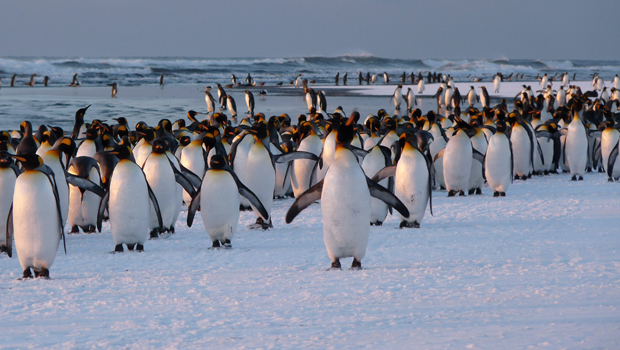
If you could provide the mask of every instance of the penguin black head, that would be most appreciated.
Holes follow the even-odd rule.
[[[144,130],[148,128],[148,125],[143,121],[141,121],[137,123],[135,129],[136,131],[140,131]]]
[[[225,157],[221,155],[217,154],[216,154],[211,157],[210,163],[210,167],[213,169],[220,170],[226,167],[227,163]]]
[[[123,117],[118,117],[120,118],[111,118],[116,121],[118,121],[116,122],[120,125],[128,125],[128,123],[127,119]]]
[[[109,152],[111,154],[116,155],[116,157],[120,160],[131,159],[132,155],[132,152],[130,147],[126,144],[119,144],[114,150]]]
[[[38,155],[34,154],[24,154],[20,155],[14,155],[11,157],[20,162],[25,170],[33,170],[38,168],[42,166],[43,164],[43,160]]]
[[[417,142],[417,145],[418,149],[424,152],[428,151],[428,148],[430,144],[434,139],[433,135],[429,132],[428,131],[420,130],[415,133],[415,137]]]
[[[615,121],[612,119],[607,119],[605,122],[605,127],[609,128],[613,128],[615,125]]]
[[[191,143],[191,137],[187,136],[182,136],[179,140],[180,145],[185,147]]]
[[[168,143],[166,140],[162,139],[158,139],[153,142],[152,147],[152,152],[158,154],[165,154],[165,153],[168,149]]]
[[[307,121],[307,119],[306,115],[302,114],[301,113],[298,117],[298,125],[300,125]]]
[[[269,136],[267,126],[266,124],[261,122],[257,122],[249,129],[247,130],[251,133],[259,140],[265,139]]]
[[[378,109],[377,116],[379,119],[383,119],[387,114],[387,113],[384,109],[380,109],[379,111]]]
[[[497,132],[506,133],[507,127],[506,123],[503,121],[498,121],[496,124],[496,130]]]
[[[395,130],[397,129],[397,125],[396,121],[392,118],[389,117],[384,120],[384,125],[387,130]]]
[[[30,121],[23,121],[20,125],[20,130],[24,136],[31,136],[32,132],[32,125]]]
[[[220,113],[218,114],[220,115],[214,116],[214,120],[218,122],[221,125],[227,125],[228,123],[228,118],[226,114]]]
[[[336,135],[336,143],[343,145],[347,145],[351,143],[356,134],[355,129],[355,124],[356,120],[359,120],[360,114],[356,111],[354,111],[345,123],[342,124],[338,127]]]
[[[87,141],[88,140],[95,140],[98,136],[98,134],[96,130],[92,128],[88,129],[87,129],[85,133]]]
[[[88,105],[87,107],[81,108],[76,111],[75,116],[76,121],[83,121],[84,116],[86,112],[91,105]]]
[[[185,128],[186,127],[186,123],[184,119],[178,119],[175,123],[178,125],[179,129]]]
[[[149,143],[154,140],[156,135],[154,130],[150,128],[147,128],[142,131],[138,132],[138,135],[143,136],[144,139]]]
[[[64,153],[68,155],[72,155],[75,153],[76,147],[74,140],[68,137],[62,137],[56,141],[53,148],[57,149]]]
[[[195,122],[198,120],[195,117],[196,115],[201,114],[201,113],[193,111],[194,110],[189,110],[187,113],[187,117],[190,121]]]
[[[162,128],[166,131],[171,133],[172,131],[172,124],[169,119],[164,119],[166,118],[162,119],[161,119],[158,124],[158,127]]]

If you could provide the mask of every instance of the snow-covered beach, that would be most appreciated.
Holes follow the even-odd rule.
[[[481,196],[446,198],[447,192],[434,191],[432,218],[427,212],[420,229],[398,229],[399,219],[390,215],[382,227],[372,227],[363,271],[326,271],[330,262],[324,249],[320,205],[312,205],[291,224],[284,224],[284,215],[293,202],[291,198],[274,202],[274,228],[264,232],[246,229],[256,216],[244,211],[231,249],[210,250],[211,243],[198,217],[190,229],[185,224],[187,209],[183,209],[175,235],[145,242],[145,253],[108,254],[115,247],[107,223],[102,234],[67,235],[67,256],[60,249],[49,280],[16,280],[22,275],[18,259],[0,255],[1,324],[0,348],[356,348],[585,349],[616,348],[620,342],[620,276],[618,222],[619,184],[607,182],[605,174],[590,173],[581,182],[571,182],[568,174],[538,177],[513,183],[505,198],[493,198],[488,186]],[[109,97],[109,87],[1,88],[1,129],[14,129],[26,118],[36,124],[54,124],[70,130],[76,109],[91,104],[86,120],[125,116],[133,127],[140,119],[154,125],[160,118],[183,119],[188,110],[205,111],[204,95],[196,84],[120,87],[117,100]],[[355,108],[364,116],[381,108],[393,112],[389,97],[396,86],[379,84],[366,88],[325,86],[329,112],[340,104],[348,112]],[[270,91],[264,100],[257,97],[255,109],[268,115],[290,114],[293,119],[307,111],[299,88],[266,89]],[[537,81],[504,83],[497,98],[512,98],[525,83],[537,91]],[[436,108],[430,97],[438,86],[427,84],[421,107],[423,111]],[[245,111],[242,89],[230,89],[240,111]],[[455,83],[464,94],[475,83]],[[591,81],[577,82],[584,91],[591,89]]]

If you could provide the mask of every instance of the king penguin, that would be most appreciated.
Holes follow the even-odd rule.
[[[292,161],[291,172],[291,184],[295,197],[299,196],[309,188],[315,184],[311,183],[312,173],[317,161],[306,159],[300,159]],[[301,139],[298,150],[313,153],[318,157],[321,154],[323,147],[321,140],[310,122],[304,122],[300,127]]]
[[[32,278],[31,268],[33,270],[35,277],[49,278],[49,270],[54,262],[61,238],[64,240],[64,235],[61,219],[60,203],[53,173],[43,162],[37,154],[15,155],[15,160],[20,161],[25,171],[16,179],[13,200],[13,205],[7,221],[7,252],[12,255],[10,242],[14,241],[17,254],[23,270],[23,278]]]
[[[71,226],[72,226],[71,233],[79,233],[79,227],[86,233],[94,233],[96,229],[98,210],[101,199],[106,193],[101,187],[101,173],[97,161],[91,157],[81,156],[73,159],[68,166],[67,175],[73,175],[66,178],[69,183],[69,204],[68,219]]]
[[[163,232],[163,225],[159,208],[156,197],[150,187],[142,170],[132,159],[131,148],[127,145],[120,145],[109,154],[116,155],[119,160],[112,174],[108,191],[100,204],[97,223],[98,228],[101,232],[101,224],[106,206],[108,207],[110,227],[115,244],[115,252],[123,252],[123,244],[127,245],[128,250],[144,251],[143,245],[149,235],[150,206],[149,197],[155,209],[158,219],[159,229]]]
[[[455,131],[447,143],[443,157],[443,171],[446,188],[448,191],[448,196],[453,196],[457,193],[462,196],[467,189],[471,171],[472,165],[473,150],[468,132],[468,125],[462,121],[458,121],[460,127]]]
[[[7,252],[7,254],[11,254],[7,248],[7,221],[3,218],[8,218],[13,201],[15,182],[20,173],[19,170],[6,150],[2,150],[0,153],[0,188],[2,188],[0,195],[0,221],[0,253]],[[3,141],[1,147],[6,148],[6,141]]]
[[[329,258],[332,262],[331,269],[341,269],[340,258],[353,257],[352,269],[362,269],[361,262],[365,255],[369,236],[369,227],[368,222],[371,212],[371,196],[381,199],[405,216],[409,216],[409,212],[402,202],[386,189],[366,177],[358,163],[356,155],[349,149],[351,142],[356,135],[355,126],[355,120],[359,118],[359,112],[353,112],[350,118],[337,129],[336,136],[336,150],[334,160],[327,172],[324,179],[309,189],[296,200],[287,213],[285,222],[290,223],[301,211],[316,201],[320,199],[323,222],[324,239]]]
[[[258,122],[248,131],[254,135],[256,141],[249,151],[245,168],[246,176],[244,180],[248,187],[258,198],[266,210],[268,216],[264,217],[256,207],[252,206],[257,216],[256,225],[265,230],[272,226],[271,217],[271,213],[273,202],[273,195],[275,187],[275,170],[272,156],[270,150],[270,143],[269,132],[266,125],[263,120]]]
[[[204,226],[212,242],[212,247],[217,248],[221,246],[228,248],[232,246],[232,241],[239,219],[239,195],[246,197],[252,205],[264,217],[270,216],[256,195],[242,183],[229,166],[226,159],[220,155],[214,155],[210,161],[210,168],[206,172],[199,190],[193,199],[188,211],[187,223],[191,228],[196,209],[200,206]]]
[[[583,180],[583,175],[586,169],[588,157],[588,135],[583,122],[578,113],[582,104],[577,103],[573,105],[574,113],[573,119],[568,126],[568,131],[564,143],[564,155],[568,164],[569,169],[572,176],[571,180],[574,181],[579,180],[579,181]]]
[[[494,193],[493,197],[505,196],[506,192],[513,181],[513,157],[511,143],[506,134],[507,124],[501,120],[496,125],[496,133],[490,138],[485,159],[485,173],[486,179]]]
[[[620,177],[620,166],[616,167],[615,164],[618,159],[618,148],[620,137],[620,132],[614,127],[615,123],[613,119],[610,119],[605,122],[606,127],[603,131],[601,137],[601,150],[603,165],[608,176],[608,181],[611,182],[619,177]]]

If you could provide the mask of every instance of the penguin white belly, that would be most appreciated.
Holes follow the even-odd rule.
[[[289,162],[285,163],[275,163],[275,177],[276,175],[273,197],[281,197],[285,196],[287,192],[291,185],[290,180],[290,175],[286,172],[289,167]],[[274,155],[279,155],[283,153],[272,144],[270,144],[271,153]]]
[[[70,202],[68,215],[68,219],[71,226],[82,226],[97,225],[97,217],[99,205],[102,198],[89,191],[84,191],[83,195],[79,188],[69,184],[69,194]],[[96,168],[92,168],[89,173],[89,180],[98,185],[100,184],[100,180],[98,172]],[[72,166],[69,171],[69,173],[75,175]]]
[[[29,267],[37,269],[45,268],[49,270],[55,259],[61,237],[59,220],[56,205],[56,201],[51,183],[46,175],[37,171],[27,171],[19,176],[16,181],[13,199],[13,214],[14,242],[21,266],[24,270]]]
[[[62,167],[57,155],[49,155],[47,154],[42,156],[43,161],[47,166],[51,168],[55,175],[55,180],[56,180],[60,204],[63,223],[63,227],[68,217],[69,205],[69,189],[68,184],[66,180],[64,169]]]
[[[471,171],[472,163],[472,149],[469,137],[463,132],[463,131],[459,131],[457,135],[453,136],[447,144],[443,157],[443,173],[447,191],[466,191]]]
[[[298,159],[293,161],[291,169],[290,181],[294,195],[297,198],[310,187],[315,184],[310,184],[310,180],[312,175],[312,172],[317,162],[309,159]],[[318,156],[320,156],[323,146],[319,137],[314,135],[312,135],[303,139],[300,144],[298,151],[303,151],[312,153]]]
[[[109,212],[111,230],[116,245],[121,244],[144,244],[149,234],[148,229],[149,223],[150,203],[146,180],[140,168],[134,163],[128,160],[121,160],[117,165],[113,173],[110,185]]]
[[[142,167],[148,156],[151,154],[152,150],[152,145],[145,143],[135,152],[134,152],[136,163],[138,166]]]
[[[45,142],[43,143],[42,143],[38,149],[37,148],[36,154],[42,157],[44,154],[52,148],[52,145],[49,144],[49,142]]]
[[[553,167],[554,143],[551,139],[544,137],[539,137],[538,140],[543,156],[544,160],[544,164],[539,161],[541,163],[538,171],[554,171]],[[536,170],[536,165],[535,168]]]
[[[367,177],[371,178],[380,170],[386,166],[385,158],[379,147],[373,147],[368,155],[364,159],[362,163],[362,169]],[[383,222],[387,216],[388,212],[388,205],[376,198],[371,198],[371,210],[370,223],[374,224]],[[385,179],[379,182],[380,185],[386,188],[388,187],[388,179]]]
[[[363,149],[365,150],[369,150],[373,148],[381,139],[380,137],[374,136],[370,136],[372,137],[368,137],[364,142]]]
[[[237,146],[236,153],[233,165],[234,172],[242,183],[246,184],[245,181],[246,168],[248,157],[249,152],[251,148],[254,143],[253,137],[249,136],[245,136],[245,137]],[[246,198],[239,195],[240,199],[240,203],[245,207],[250,207],[250,202]]]
[[[580,120],[575,119],[568,125],[568,132],[566,136],[566,144],[565,146],[566,158],[571,175],[583,175],[587,164],[588,156],[587,158],[588,141],[584,126],[583,125]]]
[[[409,217],[404,217],[399,213],[401,220],[411,223],[417,222],[420,225],[425,214],[430,195],[428,184],[429,173],[425,158],[419,151],[412,148],[404,151],[397,165],[394,183],[394,193],[405,205],[410,213]]]
[[[420,94],[424,92],[425,88],[424,80],[423,79],[420,79],[419,83],[418,81],[418,93]]]
[[[202,178],[205,172],[205,164],[202,147],[195,144],[190,144],[184,148],[181,157],[180,163],[187,169],[191,171],[195,174],[200,178]],[[187,206],[189,207],[192,199],[190,195],[184,190],[183,199]]]
[[[499,78],[495,78],[494,81],[494,91],[495,93],[499,93],[500,87],[500,80]]]
[[[275,171],[272,165],[270,155],[262,144],[256,143],[249,152],[245,171],[247,175],[244,184],[256,195],[263,205],[269,215],[271,214],[273,199],[273,195],[275,184]],[[253,208],[257,216],[261,216],[255,208]],[[270,217],[268,218],[264,218],[266,222],[269,222]]]
[[[530,175],[531,164],[532,160],[532,144],[526,130],[521,125],[513,128],[511,136],[511,140],[513,149],[514,175],[518,175],[522,177]]]
[[[349,150],[338,150],[333,163],[325,176],[321,199],[321,208],[323,220],[324,239],[328,255],[332,261],[339,258],[353,257],[359,261],[365,256],[369,235],[369,220],[371,211],[370,196],[364,173],[358,164],[355,156]]]
[[[237,186],[233,178],[227,171],[221,170],[211,170],[206,173],[202,183],[201,192],[201,214],[204,226],[212,242],[219,239],[222,243],[227,239],[232,240],[239,220],[239,199]]]
[[[168,229],[175,224],[174,220],[178,214],[177,213],[178,204],[175,200],[177,197],[177,186],[174,173],[169,160],[165,154],[151,154],[145,162],[143,170],[146,177],[147,181],[156,197],[160,210],[163,226]],[[159,227],[158,220],[153,204],[150,202],[149,227],[149,231]]]
[[[336,147],[335,134],[334,132],[330,132],[330,133],[325,139],[323,145],[323,150],[322,154],[323,162],[323,166],[317,168],[317,181],[321,181],[324,177],[329,167],[334,159]]]
[[[610,154],[613,149],[618,143],[620,137],[620,133],[615,130],[604,130],[602,134],[601,141],[601,151],[603,166],[606,172],[608,167]],[[614,170],[612,175],[614,178],[620,176],[620,164],[617,159],[614,165]]]
[[[77,153],[76,152],[76,157],[85,156],[89,157],[93,157],[94,155],[97,151],[95,142],[91,140],[86,140],[82,142],[82,143],[79,147]]]
[[[482,167],[482,163],[476,159],[472,160],[470,176],[468,183],[468,190],[479,189],[481,190],[484,184],[484,181]],[[488,146],[484,134],[479,133],[471,139],[473,148],[482,154],[486,154],[487,148]]]
[[[511,184],[512,178],[511,167],[510,146],[508,138],[503,134],[495,134],[490,140],[485,159],[485,173],[487,181],[494,192],[506,192]]]
[[[0,195],[0,246],[7,244],[6,243],[6,236],[7,220],[4,219],[8,217],[9,213],[13,200],[16,179],[16,175],[12,168],[0,168],[0,188],[2,191]]]

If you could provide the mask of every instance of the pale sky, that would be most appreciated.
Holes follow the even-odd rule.
[[[410,1],[331,0],[291,1],[273,0],[183,1],[71,0],[49,1],[34,0],[22,1],[0,0],[0,56],[100,57],[170,56],[193,57],[265,57],[328,56],[364,54],[392,58],[473,58],[507,58],[620,60],[620,46],[617,41],[620,25],[620,0],[587,1],[579,0],[550,1],[542,0],[497,1],[463,0]]]

